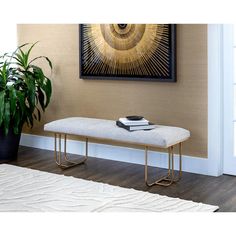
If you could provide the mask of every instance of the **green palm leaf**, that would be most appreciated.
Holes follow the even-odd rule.
[[[35,65],[34,62],[39,59],[44,59],[52,70],[52,63],[48,57],[44,56],[38,56],[32,59],[30,57],[33,48],[38,42],[31,44],[26,43],[20,46],[11,54],[7,53],[1,56],[0,67],[0,127],[3,127],[6,135],[11,124],[15,134],[19,133],[24,122],[26,122],[29,126],[33,127],[34,119],[41,121],[41,110],[44,111],[49,104],[52,93],[52,88],[50,79],[44,74],[43,69]],[[26,46],[29,49],[24,50]]]

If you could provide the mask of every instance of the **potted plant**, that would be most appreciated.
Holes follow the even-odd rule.
[[[52,91],[50,79],[45,75],[42,68],[41,68],[33,63],[39,59],[45,59],[52,71],[52,64],[48,57],[43,56],[39,56],[32,59],[30,57],[31,52],[36,43],[32,44],[25,44],[19,47],[11,54],[5,54],[0,57],[0,162],[17,159],[18,150],[22,127],[25,122],[26,122],[28,126],[33,127],[34,119],[40,121],[41,117],[41,111],[45,111],[50,101]],[[27,50],[23,50],[26,48],[27,46]]]

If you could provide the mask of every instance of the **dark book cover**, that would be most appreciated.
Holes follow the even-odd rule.
[[[131,126],[125,125],[121,122],[120,121],[116,121],[116,125],[121,128],[123,128],[129,131],[145,130],[150,130],[156,128],[156,126],[152,123],[150,121],[148,125],[143,125]]]

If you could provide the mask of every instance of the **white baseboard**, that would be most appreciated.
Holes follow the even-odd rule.
[[[139,149],[108,145],[105,144],[89,143],[89,156],[106,159],[144,165],[144,151]],[[213,169],[208,160],[208,158],[203,158],[188,156],[183,156],[183,165],[182,167],[183,171],[194,173],[207,175],[218,176],[217,171]],[[25,146],[32,147],[49,150],[54,150],[54,137],[49,137],[41,136],[26,134],[21,135],[20,145]],[[148,164],[151,166],[157,166],[163,168],[167,168],[167,153],[157,152],[153,151],[149,151],[149,159]],[[72,140],[68,140],[67,145],[67,152],[74,154],[83,155],[85,152],[85,146],[83,142],[79,141]],[[175,158],[175,169],[179,168],[178,162],[178,158]]]

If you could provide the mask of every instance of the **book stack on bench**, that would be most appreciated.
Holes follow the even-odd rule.
[[[156,128],[156,126],[152,123],[142,117],[136,116],[129,116],[125,118],[118,118],[120,119],[116,121],[116,125],[129,131],[146,130],[150,130]]]

